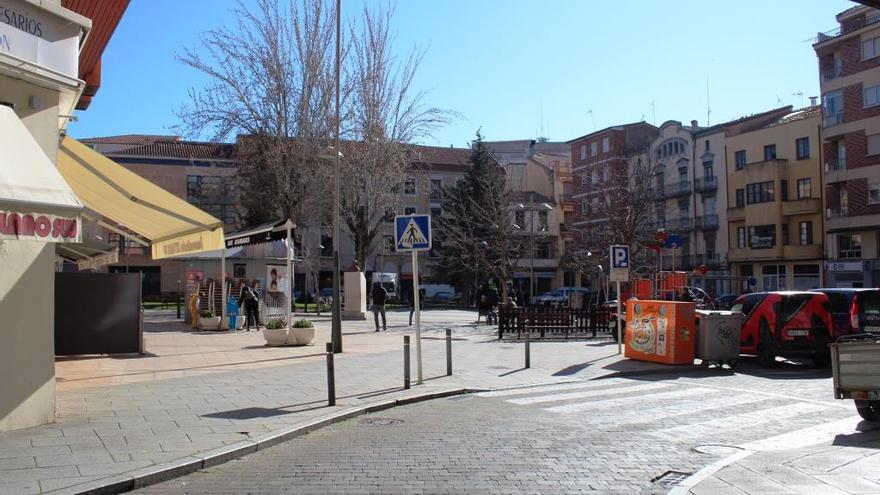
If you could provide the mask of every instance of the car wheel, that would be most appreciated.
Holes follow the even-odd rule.
[[[758,358],[759,364],[763,367],[771,367],[775,365],[776,361],[776,356],[768,346],[764,344],[760,344],[758,347]]]
[[[826,368],[830,363],[830,354],[827,352],[820,352],[812,355],[812,361],[815,367],[820,368]]]
[[[855,402],[858,413],[864,420],[874,422],[880,422],[880,401],[876,400],[856,400]]]

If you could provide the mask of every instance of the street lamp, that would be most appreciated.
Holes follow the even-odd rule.
[[[531,305],[531,300],[534,296],[535,289],[534,284],[534,260],[535,256],[534,241],[535,211],[549,211],[553,210],[553,207],[547,203],[542,203],[537,206],[531,206],[527,207],[521,203],[515,205],[515,209],[522,211],[531,211],[530,226],[530,288],[528,304]],[[546,228],[542,226],[542,232],[546,231]],[[515,223],[515,227],[518,227]]]
[[[334,187],[333,219],[333,313],[331,331],[331,340],[334,353],[341,353],[343,349],[342,344],[341,319],[341,300],[339,275],[340,269],[339,249],[340,223],[339,213],[340,205],[340,155],[338,151],[340,147],[340,68],[341,46],[341,0],[336,0],[335,87],[335,148]]]

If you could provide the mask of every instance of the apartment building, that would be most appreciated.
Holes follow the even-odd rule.
[[[756,279],[755,290],[804,290],[822,286],[823,238],[824,227],[821,202],[822,170],[820,135],[823,113],[818,105],[799,110],[785,109],[785,114],[755,129],[726,136],[727,195],[729,203],[727,225],[731,243],[727,258],[732,274]]]
[[[863,287],[880,285],[880,10],[858,5],[835,16],[840,26],[832,32],[819,34],[813,47],[818,58],[824,113],[823,127],[824,143],[824,166],[827,264],[827,285],[838,287]]]

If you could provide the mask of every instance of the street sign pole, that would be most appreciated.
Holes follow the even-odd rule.
[[[420,328],[420,294],[419,289],[418,256],[418,252],[413,249],[412,254],[413,280],[413,296],[415,316],[416,326],[416,348],[417,370],[417,384],[423,384],[422,362]]]
[[[620,321],[621,313],[621,291],[620,282],[619,279],[616,283],[617,299],[617,327],[618,355],[622,354],[623,337],[622,330],[621,319]]]
[[[624,344],[623,339],[624,339],[621,318],[621,303],[622,299],[621,286],[621,282],[628,282],[630,265],[629,252],[629,247],[624,245],[611,245],[609,255],[610,263],[610,279],[615,282],[617,295],[617,332],[618,354],[622,354],[622,349]]]

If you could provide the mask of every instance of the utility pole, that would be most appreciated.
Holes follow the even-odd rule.
[[[340,261],[339,253],[340,233],[340,220],[339,216],[340,200],[340,183],[339,179],[340,163],[340,62],[341,52],[340,48],[341,40],[341,0],[336,0],[336,36],[335,77],[335,156],[334,185],[333,220],[333,310],[331,334],[334,354],[343,352],[342,342],[341,321]]]

